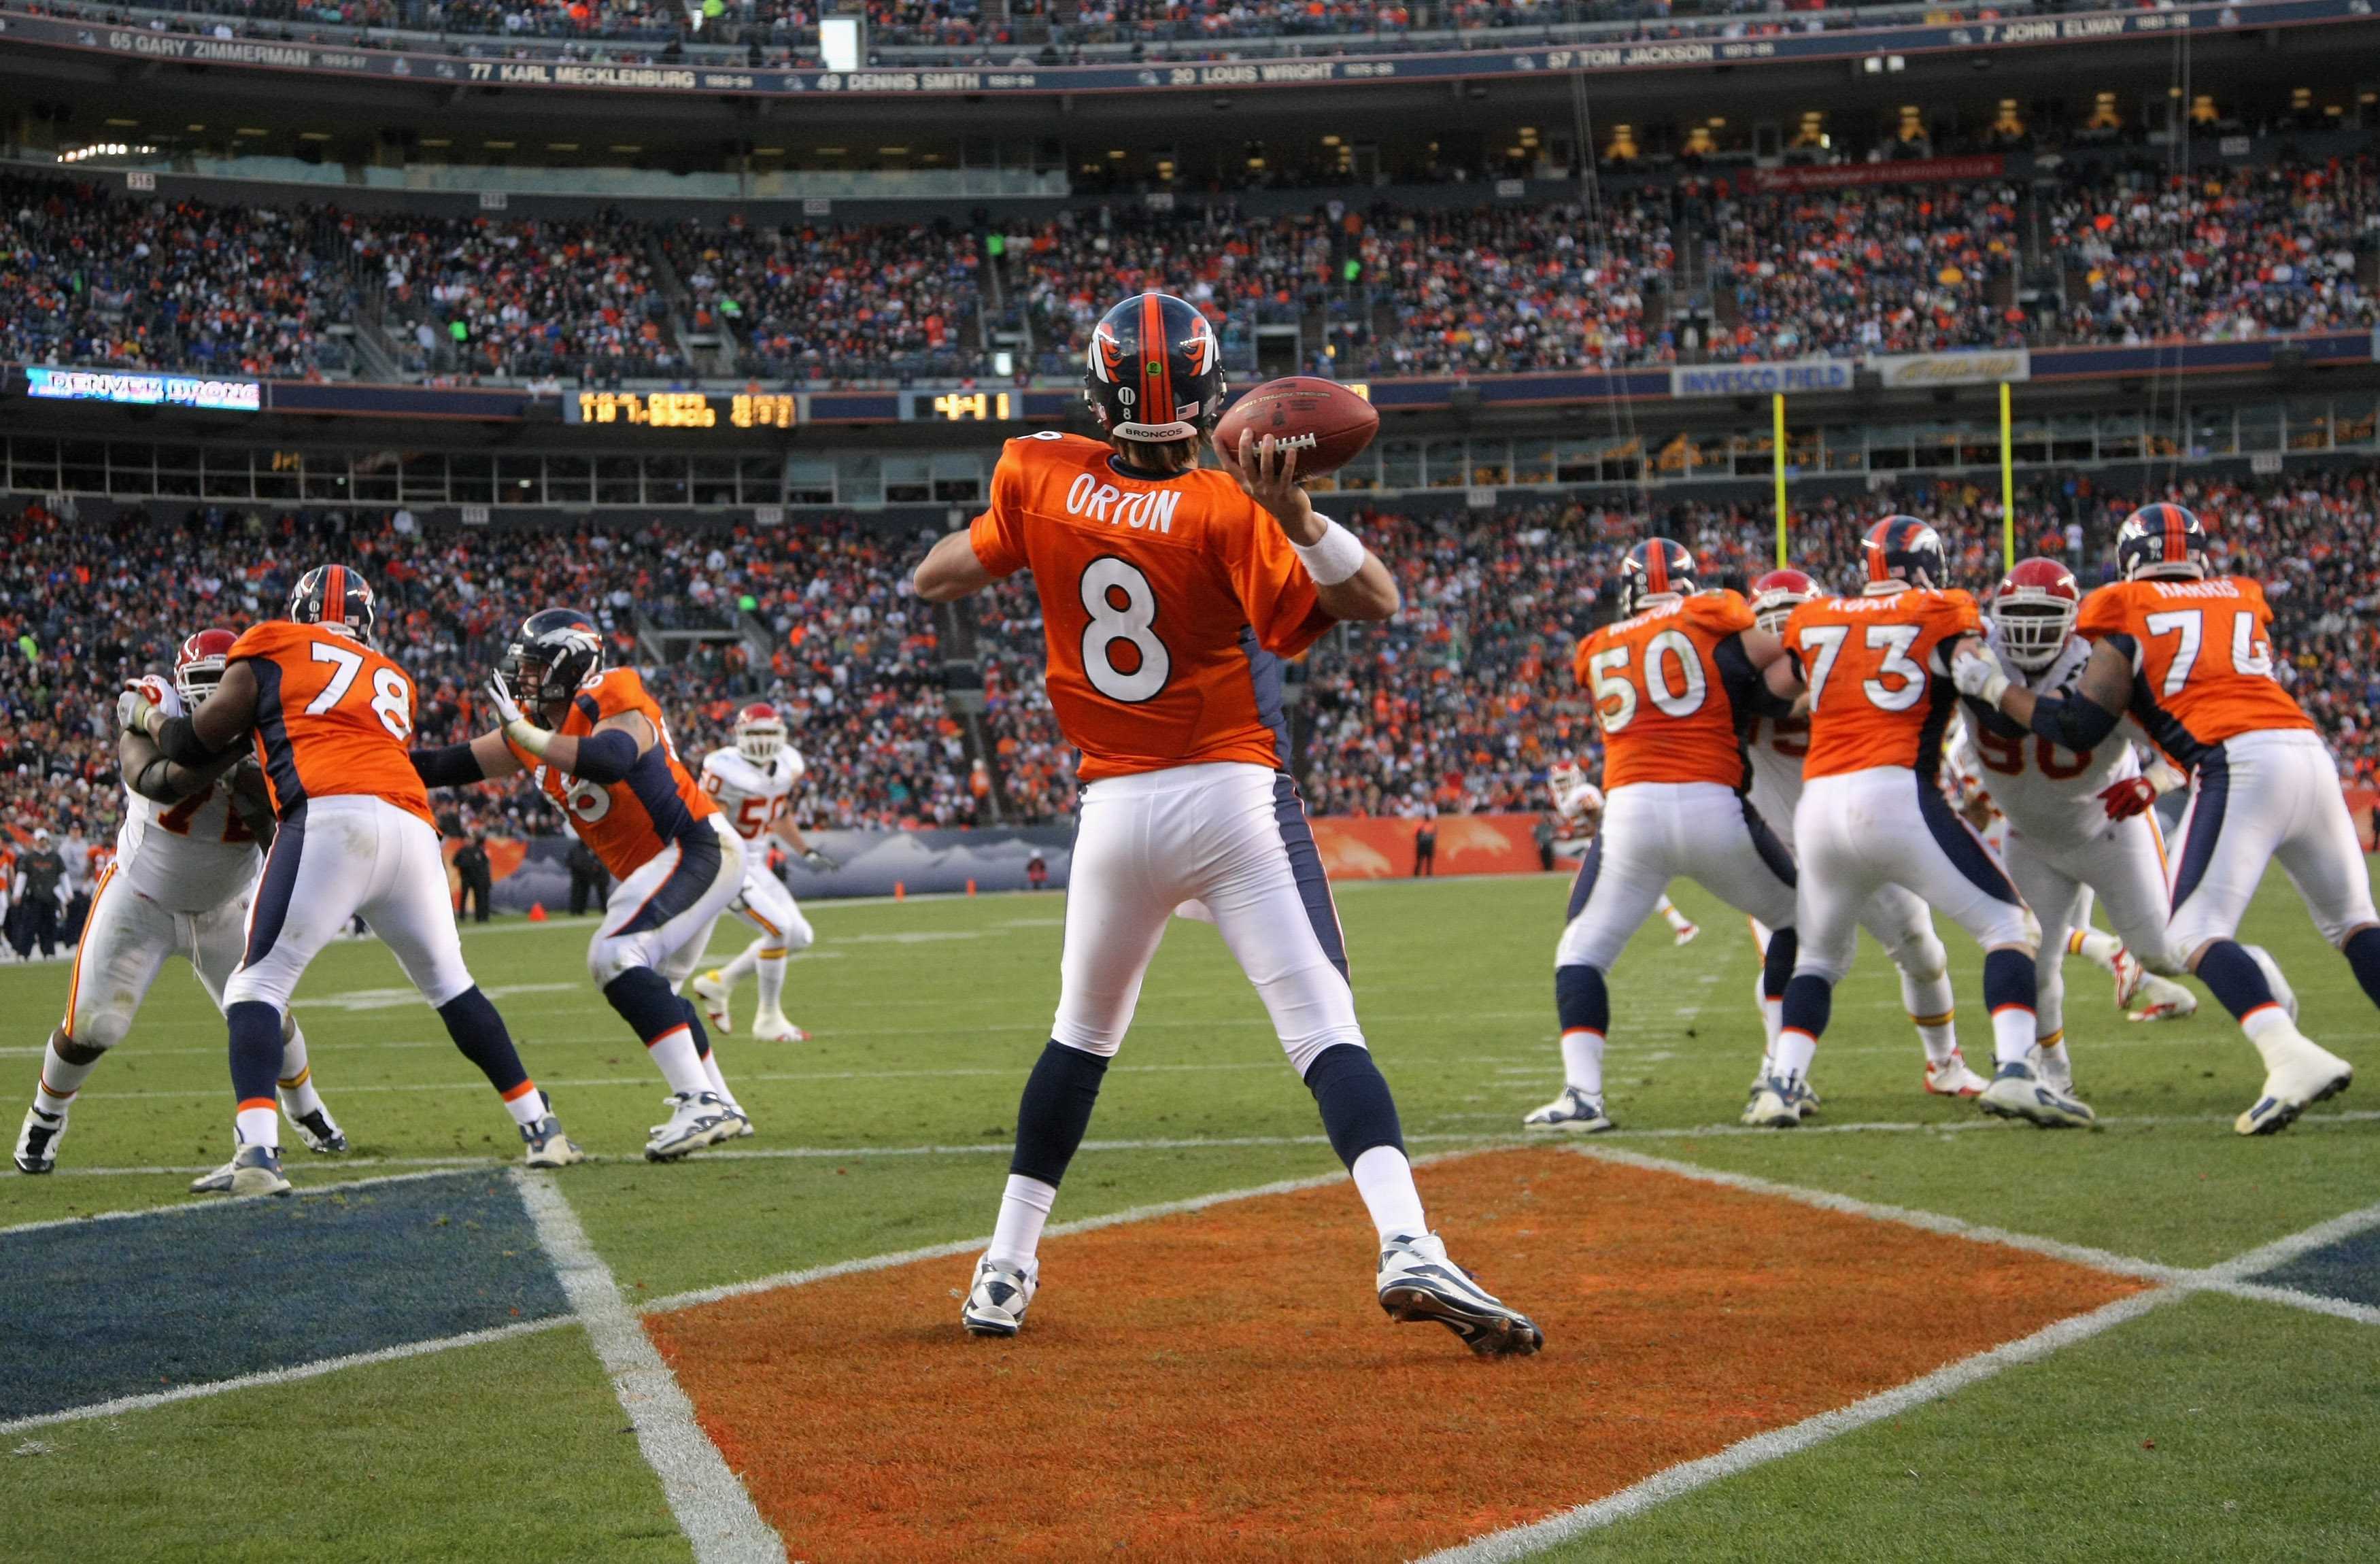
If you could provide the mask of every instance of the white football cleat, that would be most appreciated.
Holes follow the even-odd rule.
[[[962,1323],[969,1334],[981,1337],[1009,1338],[1015,1336],[1038,1287],[1038,1260],[1020,1265],[980,1257],[970,1291],[962,1310]]]
[[[2294,1024],[2299,1020],[2299,1001],[2293,988],[2285,976],[2277,962],[2265,948],[2255,945],[2243,945],[2243,949],[2263,971],[2275,999]]]
[[[807,1042],[810,1035],[788,1020],[781,1011],[765,1011],[756,1014],[751,1028],[751,1037],[756,1040],[766,1042]]]
[[[644,1154],[648,1161],[672,1161],[737,1134],[736,1120],[714,1093],[705,1091],[698,1093],[677,1093],[663,1100],[673,1109],[671,1118],[663,1124],[654,1126]]]
[[[261,1146],[241,1146],[231,1161],[221,1168],[194,1181],[189,1187],[190,1193],[221,1193],[237,1195],[286,1195],[294,1187],[283,1174],[277,1148]]]
[[[2119,944],[2117,948],[2114,962],[2115,1001],[2119,1007],[2127,1009],[2149,975],[2144,967],[2128,948]]]
[[[1778,1076],[1768,1076],[1756,1084],[1740,1121],[1748,1126],[1778,1129],[1798,1127],[1803,1120],[1798,1087]]]
[[[1998,1117],[2021,1118],[2046,1128],[2080,1127],[2093,1123],[2096,1116],[2087,1105],[2043,1082],[2031,1064],[2021,1060],[2000,1064],[1993,1080],[1979,1096],[1977,1103],[1984,1112]]]
[[[29,1175],[47,1174],[54,1171],[56,1146],[67,1126],[67,1110],[51,1114],[35,1106],[28,1109],[15,1148],[14,1161],[18,1172]]]
[[[529,1167],[554,1168],[577,1164],[584,1160],[585,1153],[566,1134],[552,1109],[551,1098],[540,1093],[547,1112],[535,1123],[518,1126],[526,1146],[525,1162]]]
[[[720,969],[712,969],[695,978],[692,987],[709,1026],[722,1035],[732,1035],[731,999],[733,990]]]
[[[2028,1053],[2027,1059],[2040,1081],[2060,1094],[2070,1097],[2075,1096],[2071,1069],[2071,1055],[2061,1045],[2058,1057],[2053,1057],[2037,1043]]]
[[[1525,1115],[1524,1128],[1551,1129],[1582,1134],[1600,1133],[1617,1127],[1607,1115],[1601,1097],[1589,1095],[1573,1086],[1565,1086],[1560,1097]]]
[[[1450,1260],[1439,1234],[1394,1237],[1381,1248],[1377,1287],[1383,1310],[1397,1321],[1435,1320],[1450,1328],[1477,1356],[1532,1355],[1543,1346],[1543,1333],[1533,1322],[1478,1286],[1470,1274]]]
[[[737,1102],[728,1101],[723,1104],[723,1109],[731,1122],[716,1138],[722,1142],[732,1139],[753,1136],[756,1133],[749,1117]]]
[[[2136,988],[2136,997],[2145,997],[2148,1002],[2141,1009],[2131,1013],[2129,1018],[2135,1022],[2151,1022],[2185,1018],[2194,1014],[2199,1005],[2194,994],[2185,987],[2157,975],[2143,972],[2142,981]]]
[[[349,1149],[348,1140],[323,1107],[301,1116],[290,1113],[285,1103],[284,1113],[309,1152],[324,1155],[343,1154]]]
[[[1673,927],[1673,945],[1682,947],[1693,941],[1701,932],[1699,927],[1690,920]]]
[[[2243,1136],[2276,1134],[2291,1123],[2307,1107],[2345,1091],[2352,1080],[2352,1066],[2313,1042],[2301,1037],[2275,1049],[2282,1057],[2274,1063],[2268,1054],[2268,1072],[2260,1099],[2235,1121],[2235,1130]]]
[[[1930,1061],[1926,1065],[1924,1086],[1926,1093],[1964,1097],[1978,1097],[1990,1084],[1968,1066],[1960,1049],[1953,1048],[1949,1056],[1939,1062]]]

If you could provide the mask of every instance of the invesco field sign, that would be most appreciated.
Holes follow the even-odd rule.
[[[1884,388],[1919,388],[2021,382],[2030,379],[2029,352],[2022,348],[1873,357],[1864,360],[1821,358],[1787,361],[1672,367],[1670,394],[1674,397],[1800,394],[1852,390],[1855,368],[1876,372]]]

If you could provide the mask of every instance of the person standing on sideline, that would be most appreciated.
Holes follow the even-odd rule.
[[[459,922],[466,908],[473,910],[473,922],[483,923],[490,921],[490,899],[492,882],[492,862],[486,848],[484,834],[475,832],[455,855],[454,866],[460,879],[460,898],[456,915]]]
[[[1358,1024],[1342,935],[1303,803],[1291,774],[1281,667],[1340,620],[1386,621],[1401,605],[1394,576],[1351,532],[1316,513],[1296,479],[1295,454],[1269,439],[1219,453],[1220,472],[1196,465],[1223,404],[1219,346],[1207,318],[1181,298],[1148,292],[1119,303],[1096,326],[1085,390],[1108,441],[1046,431],[1009,441],[994,475],[990,510],[934,546],[913,577],[922,600],[953,602],[1029,567],[1046,624],[1049,698],[1064,735],[1082,752],[1083,801],[1072,860],[1057,1018],[1021,1097],[1014,1153],[991,1244],[978,1263],[960,1318],[972,1335],[1014,1337],[1038,1287],[1038,1241],[1138,1000],[1143,976],[1176,909],[1197,903],[1255,985],[1378,1232],[1378,1298],[1393,1319],[1440,1321],[1483,1356],[1535,1353],[1543,1332],[1454,1266],[1426,1219],[1391,1096]]]
[[[21,958],[30,959],[33,944],[40,944],[44,958],[54,955],[60,938],[67,876],[65,864],[45,827],[34,830],[31,849],[19,857],[13,890],[14,900],[24,909],[16,949]]]
[[[1435,814],[1425,814],[1416,824],[1415,838],[1415,867],[1413,872],[1414,878],[1435,877],[1434,862],[1438,837]]]
[[[610,875],[601,861],[585,841],[574,833],[566,855],[566,864],[571,882],[568,905],[571,916],[584,915],[590,903],[600,912],[608,901],[610,891]]]

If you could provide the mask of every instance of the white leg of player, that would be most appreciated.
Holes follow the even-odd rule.
[[[781,1005],[789,955],[808,948],[816,937],[788,890],[766,870],[748,877],[737,906],[740,913],[763,934],[747,952],[757,951],[756,971],[759,1000],[753,1025],[755,1037],[761,1040],[798,1040],[803,1034],[785,1018]]]
[[[124,875],[111,868],[103,877],[87,917],[86,929],[71,967],[66,1013],[45,1045],[33,1105],[18,1141],[19,1167],[27,1166],[30,1138],[39,1134],[39,1152],[30,1159],[42,1170],[53,1160],[72,1101],[106,1050],[121,1040],[175,944],[174,915],[134,891]]]
[[[1861,925],[1875,938],[1896,966],[1904,1009],[1917,1033],[1928,1066],[1944,1067],[1958,1054],[1954,996],[1947,967],[1947,952],[1934,928],[1930,912],[1922,899],[1899,885],[1885,885],[1876,891],[1862,913]]]

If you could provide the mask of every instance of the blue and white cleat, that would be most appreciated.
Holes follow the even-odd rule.
[[[1524,1128],[1557,1130],[1575,1134],[1593,1134],[1613,1130],[1617,1125],[1608,1117],[1601,1097],[1590,1095],[1573,1086],[1565,1086],[1560,1097],[1525,1115]]]
[[[2283,1045],[2267,1044],[2268,1073],[2259,1100],[2235,1121],[2235,1131],[2243,1135],[2273,1134],[2289,1126],[2307,1107],[2344,1092],[2352,1082],[2352,1066],[2301,1036]]]
[[[962,1310],[962,1323],[970,1335],[993,1338],[1015,1337],[1038,1287],[1038,1260],[1023,1266],[980,1257],[970,1291]]]
[[[284,1175],[277,1148],[261,1146],[241,1146],[231,1161],[217,1170],[192,1182],[189,1193],[220,1193],[237,1195],[286,1195],[294,1187]]]
[[[1976,1097],[1978,1107],[1985,1113],[2003,1118],[2022,1119],[2045,1128],[2084,1127],[2094,1123],[2096,1115],[2088,1105],[2043,1081],[2031,1063],[2020,1060],[2000,1064],[1990,1085]]]
[[[326,1155],[343,1154],[349,1149],[349,1144],[343,1132],[331,1118],[326,1108],[320,1108],[304,1115],[289,1115],[289,1121],[296,1130],[302,1143],[310,1152]]]
[[[30,1175],[48,1174],[54,1170],[56,1146],[67,1127],[67,1112],[47,1113],[36,1106],[29,1108],[15,1147],[14,1161],[18,1172]]]
[[[1799,1127],[1803,1110],[1801,1084],[1772,1075],[1764,1078],[1755,1085],[1748,1103],[1741,1117],[1741,1122],[1746,1126],[1777,1129]]]
[[[673,1161],[738,1134],[741,1117],[732,1114],[714,1092],[705,1091],[698,1093],[677,1093],[663,1100],[674,1111],[665,1123],[652,1127],[644,1156],[650,1161]]]
[[[524,1161],[529,1167],[556,1168],[577,1164],[584,1161],[585,1154],[566,1134],[552,1109],[551,1099],[540,1092],[547,1112],[536,1123],[518,1126],[527,1149]]]
[[[1535,1354],[1543,1345],[1543,1333],[1535,1323],[1477,1285],[1471,1275],[1448,1258],[1442,1240],[1435,1233],[1392,1238],[1381,1250],[1378,1276],[1378,1298],[1385,1312],[1397,1321],[1436,1320],[1453,1331],[1480,1357]]]

